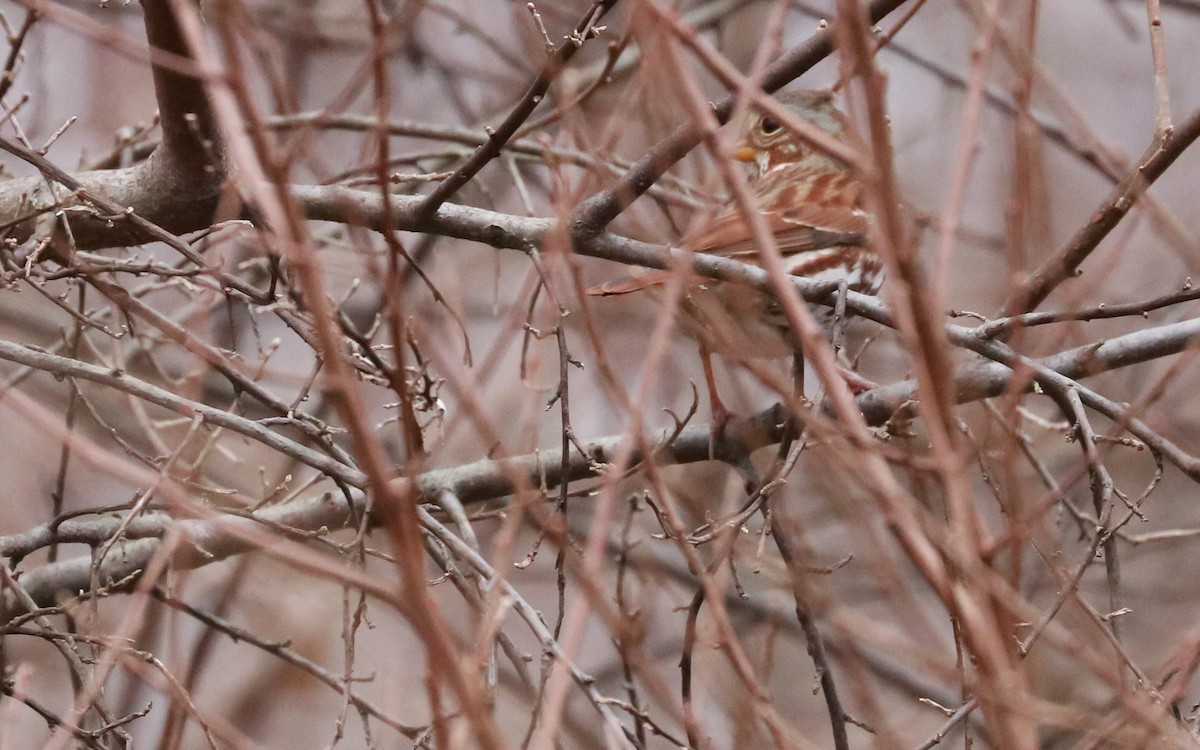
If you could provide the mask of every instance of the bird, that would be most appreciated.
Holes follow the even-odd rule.
[[[789,274],[814,280],[844,282],[849,290],[875,295],[883,284],[884,262],[867,242],[871,219],[864,205],[864,183],[851,165],[809,143],[767,112],[753,108],[736,124],[738,138],[732,150],[733,158],[750,165],[749,183],[755,202],[775,239]],[[686,283],[681,308],[686,329],[699,340],[714,411],[721,409],[712,380],[711,351],[738,359],[796,356],[802,366],[797,337],[790,330],[778,301],[767,293],[730,282],[695,277]],[[730,201],[685,234],[680,246],[698,253],[708,253],[762,266],[762,255],[742,210]],[[835,106],[829,90],[800,90],[776,94],[776,100],[792,113],[840,142],[850,143],[850,130],[845,116]],[[588,295],[605,297],[661,288],[675,271],[657,270],[612,280],[587,290]],[[828,332],[832,333],[833,309],[815,304],[811,308]]]

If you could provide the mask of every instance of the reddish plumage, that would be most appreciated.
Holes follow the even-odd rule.
[[[768,116],[753,111],[740,125],[741,139],[734,151],[741,158],[755,162],[758,168],[752,179],[753,193],[791,273],[820,280],[846,280],[850,289],[867,293],[877,292],[883,277],[882,262],[866,244],[870,218],[862,208],[863,187],[859,179],[845,164],[813,148]],[[740,356],[782,356],[793,351],[786,336],[781,336],[770,298],[723,282],[699,280],[688,288],[685,308],[696,332],[710,347]],[[759,250],[741,211],[730,205],[683,239],[687,248],[759,264]],[[846,127],[842,114],[834,108],[828,92],[801,91],[777,95],[777,99],[794,113],[837,139],[845,139]],[[657,286],[667,281],[671,272],[655,271],[615,280],[588,291],[594,295],[623,294]]]

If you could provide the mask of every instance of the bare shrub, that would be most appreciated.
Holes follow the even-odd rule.
[[[18,2],[4,4],[10,52],[0,84],[2,265],[3,553],[2,747],[934,747],[1191,747],[1200,659],[1195,375],[1196,215],[1200,8],[1193,0],[1048,3],[1019,0],[657,3],[652,0],[337,2],[143,0],[142,5]],[[846,154],[866,185],[871,244],[889,271],[879,298],[678,247],[690,228],[746,191],[723,123],[782,88],[833,88],[855,134]],[[713,420],[695,343],[683,323],[689,286],[714,279],[774,297],[805,344],[799,384],[786,358],[717,356],[713,380],[734,415]],[[676,269],[662,293],[599,298],[585,291],[635,266]],[[831,344],[811,312],[837,309]]]

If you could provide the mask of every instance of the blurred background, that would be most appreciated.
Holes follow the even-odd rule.
[[[999,3],[999,31],[982,58],[988,98],[949,260],[945,310],[993,316],[1018,283],[1078,231],[1154,140],[1156,99],[1145,3],[1123,0],[1041,3]],[[954,624],[899,545],[856,471],[857,454],[838,437],[813,439],[774,500],[814,572],[806,585],[850,714],[873,730],[850,726],[851,747],[922,747],[964,700]],[[1043,747],[1177,744],[1200,697],[1193,679],[1176,702],[1179,726],[1129,719],[1120,709],[1197,652],[1200,579],[1196,485],[1169,465],[1160,480],[1148,451],[1106,442],[1100,448],[1118,489],[1142,507],[1121,540],[1121,654],[1082,604],[1110,613],[1103,562],[1093,565],[1023,665]],[[431,469],[559,447],[559,344],[526,329],[551,330],[559,316],[545,294],[531,304],[538,275],[526,254],[430,235],[400,233],[400,240],[445,301],[410,274],[401,304],[426,357],[435,400],[422,415]],[[360,719],[343,694],[286,661],[161,604],[117,596],[81,608],[70,628],[154,654],[139,670],[123,659],[104,690],[116,716],[153,708],[126,727],[136,747],[207,747],[195,715],[224,723],[260,747],[408,747],[415,743],[375,718]],[[572,59],[512,146],[451,200],[518,216],[563,217],[691,115],[669,54],[680,54],[703,92],[715,101],[724,91],[637,0],[621,0],[603,22],[607,31]],[[402,132],[389,142],[399,193],[429,192],[519,100],[546,57],[545,40],[526,3],[503,0],[386,2],[390,118]],[[208,23],[234,27],[257,105],[288,152],[291,182],[317,184],[370,180],[377,154],[373,136],[336,118],[375,115],[368,4],[336,0],[204,5]],[[67,382],[5,365],[0,438],[0,534],[15,535],[62,513],[127,506],[146,486],[127,467],[170,452],[189,425],[118,392]],[[373,602],[360,611],[357,592],[257,553],[170,575],[163,583],[181,600],[313,661],[408,726],[430,723],[429,666],[422,641],[393,609]],[[138,143],[155,141],[153,93],[138,3],[50,3],[24,41],[2,134],[40,146],[66,125],[45,156],[67,171],[141,159]],[[650,735],[646,747],[670,747],[681,738],[678,665],[696,581],[676,540],[664,539],[638,473],[621,483],[612,518],[593,519],[592,485],[579,484],[569,512],[574,551],[601,522],[609,547],[594,585],[629,618],[629,633],[592,617],[575,658],[602,694],[639,703],[668,736]],[[1035,395],[963,406],[957,415],[970,441],[974,500],[996,546],[988,561],[1037,612],[1052,606],[1062,588],[1053,571],[1074,570],[1092,540],[1038,472],[1061,482],[1064,502],[1092,514],[1086,467],[1055,404]],[[561,245],[542,249],[559,300],[568,311],[571,428],[582,443],[641,427],[655,436],[698,402],[697,424],[710,418],[695,342],[679,330],[660,354],[650,344],[662,308],[650,297],[584,298],[571,291],[626,273],[619,264],[565,254]],[[973,64],[991,2],[931,0],[906,4],[879,25],[884,33],[915,11],[875,60],[886,76],[896,173],[928,267],[951,194]],[[730,620],[773,709],[811,747],[830,747],[829,722],[783,566],[754,516],[724,554],[716,543],[696,547],[697,560],[717,563]],[[1188,150],[1043,310],[1066,310],[1147,300],[1180,290],[1200,273],[1200,153]],[[314,377],[314,351],[271,312],[156,278],[121,281],[240,361],[284,400],[295,399]],[[190,491],[205,506],[254,506],[331,490],[314,472],[241,437],[224,433],[188,453]],[[774,54],[801,44],[836,14],[831,3],[662,2],[742,72],[765,45]],[[722,651],[718,626],[701,610],[693,669],[695,712],[709,747],[775,747],[759,706]],[[1194,453],[1200,435],[1192,354],[1127,367],[1087,382],[1112,400],[1134,404],[1149,426]],[[612,231],[659,244],[677,240],[697,211],[721,202],[726,191],[703,147],[695,150],[614,223]],[[310,225],[330,297],[366,331],[385,303],[383,240],[339,223]],[[552,624],[558,612],[554,545],[530,522],[507,531],[499,502],[469,507],[482,552]],[[90,331],[76,357],[125,366],[190,397],[231,408],[236,397],[201,363],[139,327],[120,339]],[[75,300],[70,280],[9,281],[0,297],[0,336],[24,344],[60,348],[73,321],[56,302]],[[741,474],[719,463],[661,467],[661,481],[688,532],[733,512],[746,500]],[[1200,106],[1200,2],[1161,2],[1171,114],[1181,120]],[[75,697],[62,655],[46,640],[3,636],[4,675],[56,714],[69,711]],[[1193,302],[1129,318],[1057,324],[1025,332],[1013,344],[1033,357],[1196,315]],[[896,334],[857,320],[862,375],[883,384],[912,377],[904,343]],[[893,470],[934,519],[944,517],[940,493],[920,466],[927,449],[920,424],[883,437],[889,450],[915,458]],[[496,718],[511,746],[522,743],[540,698],[499,658]],[[735,413],[753,413],[780,399],[746,366],[717,358],[717,385]],[[235,221],[217,228],[205,250],[228,270],[251,267],[263,252],[252,229]],[[40,747],[50,735],[45,720],[23,705],[0,700],[0,739],[7,748]],[[607,747],[597,712],[573,688],[567,692],[561,747]],[[398,465],[405,454],[391,390],[361,383],[380,445]],[[483,625],[449,581],[429,588],[456,637],[471,645]],[[587,1],[537,3],[540,21],[557,44],[590,5]],[[500,623],[537,683],[544,654],[511,613]],[[368,535],[366,571],[393,580],[386,534]],[[840,80],[837,53],[787,88],[826,88]],[[995,745],[975,713],[944,741]],[[647,659],[631,677],[614,642],[630,638]],[[337,422],[318,380],[303,408]],[[574,568],[565,574],[567,607],[589,598]],[[9,28],[19,28],[27,7],[0,1]],[[115,257],[166,258],[163,248],[106,251]],[[1013,114],[1022,86],[1029,86],[1029,119]],[[5,176],[32,174],[28,166],[5,158]],[[23,571],[50,561],[45,550],[20,562]],[[787,362],[757,363],[786,379]],[[59,557],[87,554],[85,546],[62,546]],[[969,366],[976,355],[954,350],[955,363]],[[753,457],[765,473],[774,449]],[[1086,736],[1108,726],[1109,740]]]

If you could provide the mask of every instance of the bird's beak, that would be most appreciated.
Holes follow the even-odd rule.
[[[755,150],[748,146],[739,146],[734,150],[733,155],[734,159],[747,163],[756,161],[756,154]]]

